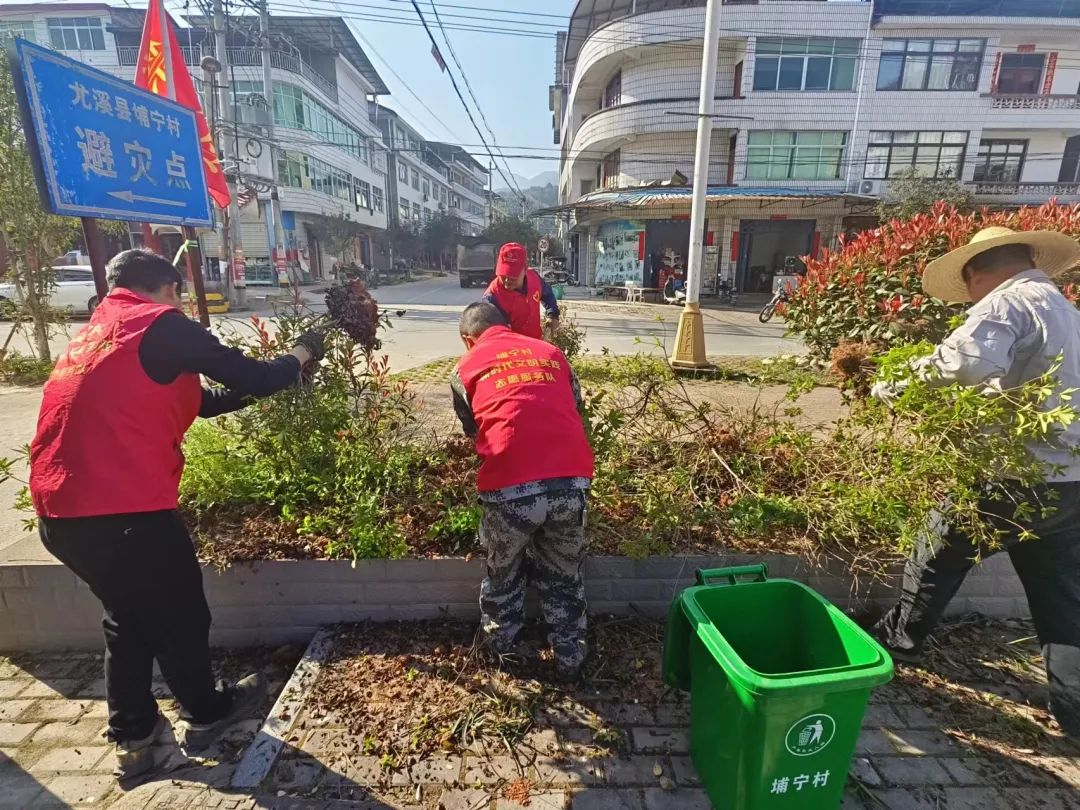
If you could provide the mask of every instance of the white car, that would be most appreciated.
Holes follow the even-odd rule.
[[[72,314],[83,315],[90,315],[99,303],[91,268],[85,265],[61,265],[53,268],[55,286],[51,294],[49,303],[52,308]],[[0,283],[0,303],[4,300],[17,301],[18,296],[13,283]]]

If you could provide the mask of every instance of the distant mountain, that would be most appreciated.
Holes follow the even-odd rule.
[[[559,179],[559,172],[556,170],[550,170],[539,174],[531,178],[526,178],[516,174],[511,175],[513,182],[523,191],[531,187],[542,187],[552,184],[557,186]],[[500,175],[496,173],[495,178],[495,191],[502,192],[506,190],[506,184],[502,179]]]

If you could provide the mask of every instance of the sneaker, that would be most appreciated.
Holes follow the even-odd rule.
[[[154,745],[170,726],[164,715],[159,714],[151,733],[145,737],[133,740],[120,740],[115,743],[115,766],[112,774],[121,782],[127,782],[150,773],[156,769]]]
[[[226,728],[244,718],[258,706],[265,696],[267,691],[265,680],[261,674],[252,674],[238,681],[231,689],[233,700],[231,707],[223,717],[211,723],[196,723],[182,719],[178,725],[178,740],[188,752],[204,750],[214,743]]]

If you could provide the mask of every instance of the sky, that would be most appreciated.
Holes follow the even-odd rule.
[[[547,159],[508,158],[511,172],[527,179],[558,168],[558,149],[553,143],[548,91],[554,77],[554,32],[566,26],[574,0],[433,0],[453,48],[488,124],[472,110],[487,143],[492,143],[487,124],[506,154],[537,154]],[[486,153],[447,75],[441,71],[431,53],[431,43],[409,0],[270,0],[271,14],[295,15],[304,13],[345,17],[391,93],[380,100],[400,113],[426,138],[464,144],[480,161],[487,163]],[[432,0],[417,0],[470,107],[474,103],[437,25]],[[176,18],[199,13],[199,0],[166,0],[166,7]],[[147,0],[102,0],[112,6],[145,8]],[[245,0],[225,0],[241,13],[253,13]],[[44,0],[62,6],[80,0]],[[510,34],[472,29],[495,28],[515,32]],[[33,0],[0,0],[1,6]],[[495,187],[506,185],[496,173]]]
[[[497,142],[509,154],[522,154],[522,147],[538,147],[548,160],[509,159],[511,171],[526,178],[558,168],[558,150],[552,140],[551,114],[548,108],[548,90],[554,78],[554,32],[567,22],[575,0],[435,0],[449,39]],[[314,0],[312,7],[331,14],[337,9],[370,45],[360,42],[392,93],[384,102],[404,115],[425,136],[478,146],[469,150],[481,159],[485,153],[447,75],[441,72],[431,53],[430,41],[422,27],[358,18],[383,15],[414,23],[418,20],[410,4],[393,0]],[[436,25],[430,0],[418,1],[467,102],[473,103]],[[550,37],[528,37],[449,28],[485,27],[520,30],[523,24],[533,31],[552,33]],[[484,123],[477,115],[477,122],[490,144],[490,138]],[[437,116],[437,121],[421,104],[417,97]],[[516,15],[512,12],[527,12],[536,16]],[[496,174],[495,187],[503,185]],[[279,0],[285,5],[298,0]]]

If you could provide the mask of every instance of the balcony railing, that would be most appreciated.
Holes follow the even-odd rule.
[[[288,71],[307,79],[334,102],[338,102],[338,89],[336,83],[323,75],[296,55],[277,51],[270,51],[270,62],[272,67]],[[262,51],[254,47],[232,47],[227,49],[229,64],[240,67],[257,67],[262,65]],[[135,46],[118,46],[118,58],[120,66],[136,66],[139,48]],[[200,46],[181,46],[185,62],[190,68],[200,65],[203,54]]]
[[[998,94],[991,96],[993,109],[1014,109],[1021,110],[1044,109],[1062,109],[1071,110],[1080,109],[1080,95],[1057,94],[1053,95]]]
[[[1080,182],[976,182],[968,184],[977,196],[1044,198],[1073,196],[1080,195]]]

